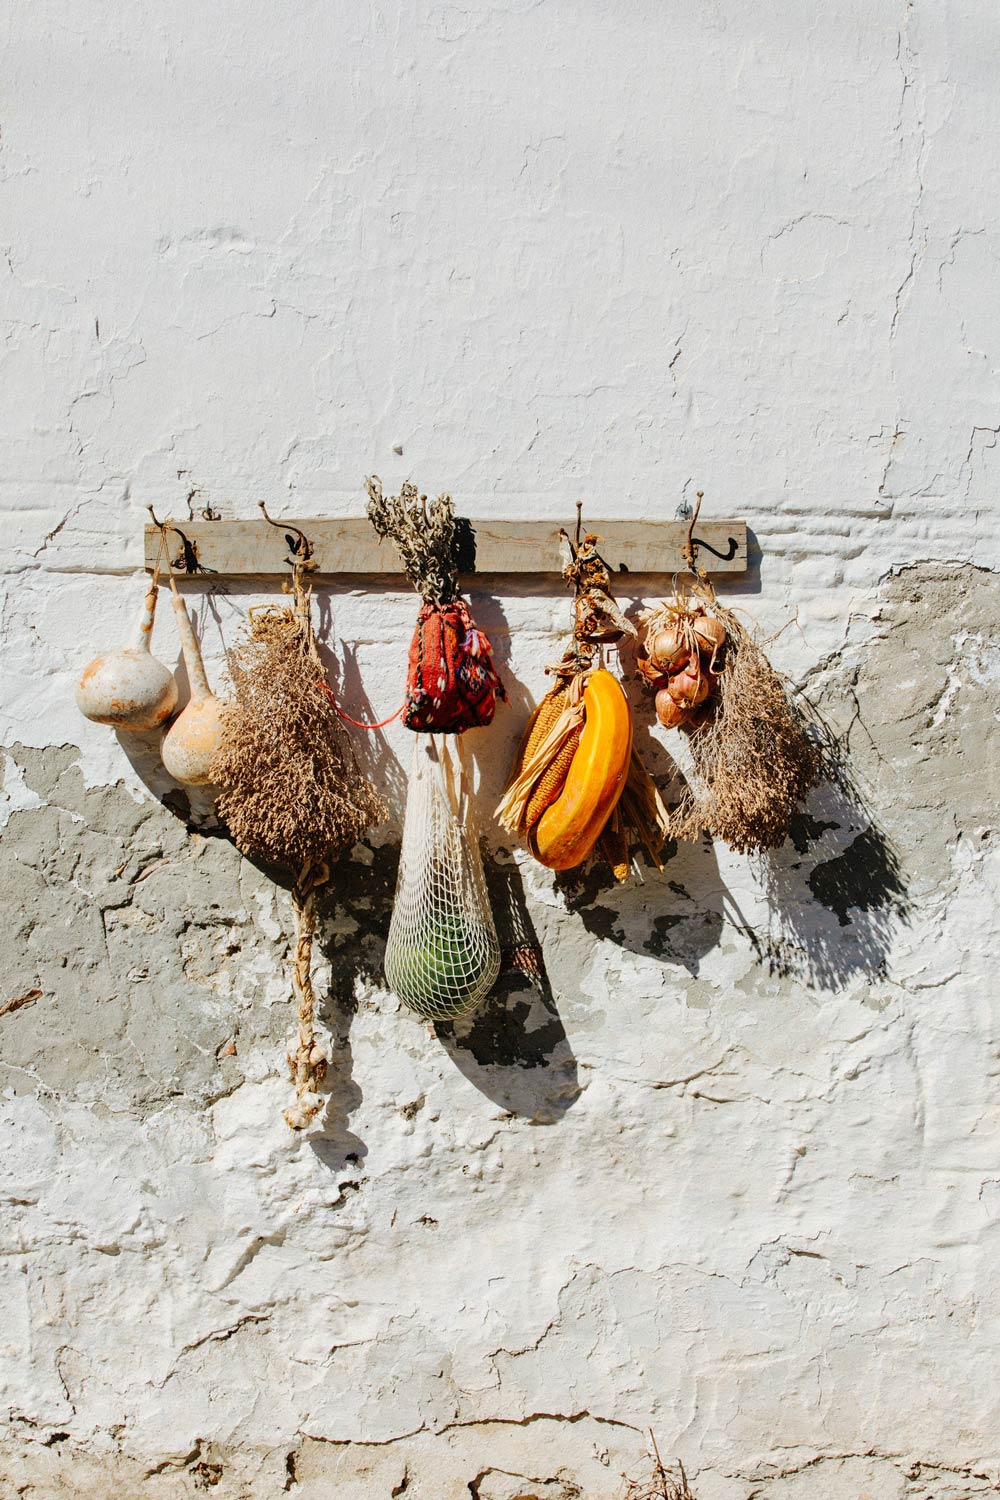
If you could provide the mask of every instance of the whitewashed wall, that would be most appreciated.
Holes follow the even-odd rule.
[[[996,946],[1000,359],[999,14],[987,1],[527,0],[371,3],[7,0],[2,138],[3,737],[7,752],[0,1040],[0,1368],[4,1494],[307,1496],[608,1500],[640,1462],[647,1427],[687,1465],[698,1499],[968,1497],[1000,1483],[996,1262],[1000,1200]],[[712,513],[747,516],[760,548],[753,572],[727,593],[777,638],[772,653],[847,736],[858,792],[818,792],[789,846],[764,868],[710,847],[686,849],[625,893],[551,878],[496,846],[494,888],[520,889],[547,958],[549,993],[507,980],[485,1020],[443,1038],[398,1008],[377,977],[397,852],[391,826],[358,856],[326,912],[327,1023],[339,1046],[322,1130],[294,1141],[282,1124],[288,897],[240,859],[156,771],[154,745],[128,746],[75,714],[71,684],[84,660],[128,634],[138,607],[144,505],[182,517],[189,497],[237,517],[264,498],[285,515],[359,514],[369,472],[451,492],[469,514],[662,516],[703,488]],[[512,744],[568,624],[566,598],[535,585],[514,596],[474,596],[511,683],[513,704],[476,743],[486,821]],[[387,713],[398,703],[414,598],[344,592],[320,599],[335,670],[356,707]],[[199,618],[215,674],[251,595],[200,593]],[[360,747],[400,818],[409,746],[397,727]],[[155,648],[173,661],[177,645],[164,609]],[[635,695],[645,744],[668,745]]]

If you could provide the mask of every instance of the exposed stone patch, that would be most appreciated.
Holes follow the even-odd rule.
[[[0,957],[11,991],[41,990],[44,1003],[4,1017],[0,1036],[0,1077],[16,1090],[42,1089],[141,1113],[178,1097],[200,1109],[244,1080],[241,1057],[262,1042],[279,1049],[291,1025],[281,964],[289,918],[287,891],[239,855],[221,831],[201,833],[153,801],[136,802],[122,787],[85,788],[71,747],[38,752],[15,747],[9,753],[41,805],[12,814],[0,845],[0,879],[8,901],[8,918],[0,932]],[[342,954],[337,977],[377,974],[394,874],[395,855],[389,847],[346,862],[324,895],[322,945],[329,959]],[[340,997],[351,1002],[353,984]]]
[[[912,900],[939,899],[948,889],[955,843],[976,837],[993,824],[1000,799],[1000,575],[983,568],[936,563],[906,565],[887,578],[875,638],[817,675],[822,707],[842,735],[855,778],[867,791],[900,856],[907,892]],[[862,878],[858,893],[864,898],[866,883]]]

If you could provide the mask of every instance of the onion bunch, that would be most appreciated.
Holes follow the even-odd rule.
[[[664,727],[673,728],[693,720],[714,691],[718,681],[719,654],[725,644],[727,633],[722,621],[703,604],[678,594],[673,600],[659,602],[643,615],[644,630],[639,650],[638,671],[646,686],[654,693],[657,718]]]

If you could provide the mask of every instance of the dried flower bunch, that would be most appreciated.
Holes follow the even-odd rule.
[[[451,495],[443,494],[430,504],[414,484],[405,481],[398,496],[385,496],[379,477],[374,475],[365,482],[369,500],[367,516],[380,539],[392,539],[411,584],[426,602],[449,603],[458,593],[458,572],[454,554],[455,516]]]

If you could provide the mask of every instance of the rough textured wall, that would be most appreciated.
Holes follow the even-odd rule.
[[[997,13],[985,0],[833,0],[825,6],[683,0],[502,0],[493,4],[7,2],[8,86],[2,117],[4,601],[0,1233],[1,1494],[267,1497],[608,1500],[639,1462],[647,1426],[687,1464],[699,1500],[962,1500],[998,1485],[1000,1098],[995,994],[1000,530],[995,495],[1000,418]],[[155,745],[84,724],[70,698],[81,663],[129,633],[140,602],[143,505],[249,514],[260,496],[291,515],[358,513],[369,472],[451,490],[472,514],[605,514],[667,516],[700,486],[715,514],[747,515],[758,541],[753,572],[725,594],[778,636],[771,650],[845,737],[853,780],[817,792],[782,852],[763,864],[692,846],[627,890],[547,875],[492,839],[491,889],[545,947],[545,993],[510,975],[473,1025],[435,1031],[400,1009],[379,983],[407,767],[406,733],[395,728],[361,746],[397,818],[341,870],[324,909],[323,1020],[338,1044],[321,1130],[293,1140],[281,1122],[290,904],[156,768]],[[515,595],[474,597],[512,687],[512,705],[475,744],[486,809],[568,619],[566,600],[535,585]],[[333,669],[350,704],[383,715],[398,703],[413,597],[340,591],[319,600]],[[213,674],[253,595],[236,589],[198,595]],[[640,709],[640,735],[662,772],[667,741]],[[165,609],[154,643],[171,660],[177,644]]]

